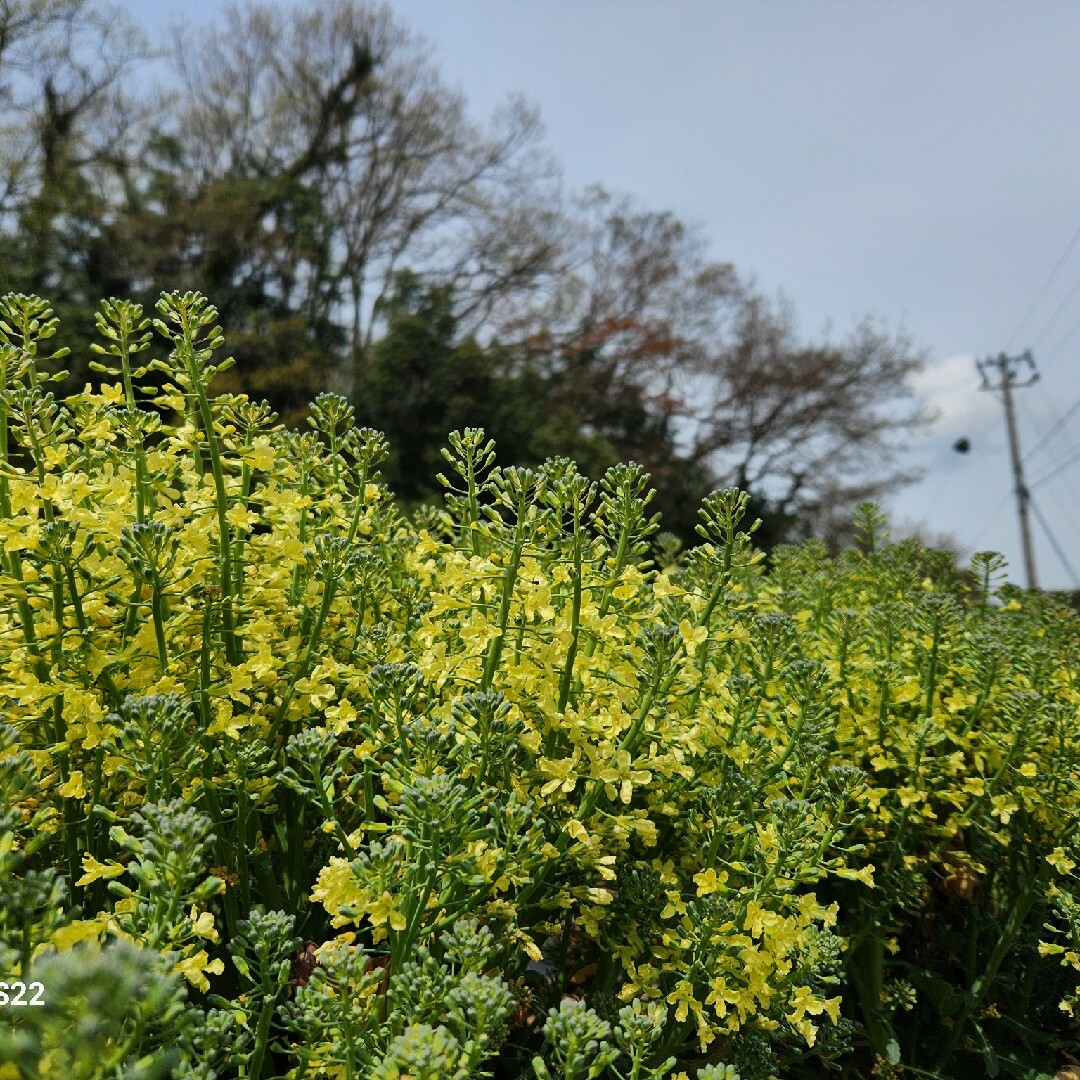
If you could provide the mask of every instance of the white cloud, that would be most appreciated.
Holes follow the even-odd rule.
[[[1001,424],[1001,407],[995,394],[979,389],[981,381],[973,355],[957,355],[926,368],[912,381],[916,391],[938,414],[938,421],[927,430],[927,436],[935,439],[965,436],[969,438],[985,432],[997,434]]]

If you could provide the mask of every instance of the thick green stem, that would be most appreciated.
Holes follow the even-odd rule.
[[[164,609],[161,583],[158,579],[152,585],[152,596],[151,601],[152,615],[159,658],[160,671],[164,675],[167,671],[169,659],[164,627]]]
[[[889,1030],[881,1015],[881,1000],[884,983],[884,963],[885,945],[879,929],[874,927],[878,932],[870,932],[852,949],[848,967],[856,992],[865,1029],[875,1056],[882,1059],[886,1059]]]
[[[523,494],[517,506],[517,518],[511,554],[504,578],[503,594],[498,615],[498,630],[497,635],[490,644],[479,689],[484,692],[491,687],[501,654],[508,626],[511,607],[524,546],[526,500]]]
[[[572,560],[571,640],[562,674],[560,680],[558,710],[561,714],[565,711],[569,700],[573,677],[573,670],[578,648],[579,640],[582,594],[582,559],[579,510],[575,507],[574,524],[574,542]]]

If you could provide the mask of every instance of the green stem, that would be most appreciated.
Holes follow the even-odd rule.
[[[254,1039],[254,1047],[249,1064],[250,1074],[253,1080],[261,1080],[264,1060],[268,1049],[271,1022],[275,1010],[277,994],[269,984],[264,965],[263,978],[263,999]]]
[[[1043,889],[1042,875],[1036,874],[1013,906],[982,974],[975,981],[964,999],[964,1003],[955,1020],[950,1039],[937,1067],[942,1070],[960,1045],[967,1024],[980,1005],[991,985],[1001,964],[1013,947],[1027,917]]]
[[[66,565],[65,572],[77,628],[84,639],[87,635],[88,625],[72,567]],[[113,707],[119,709],[123,698],[108,672],[103,669],[98,677],[103,684],[112,701]]]
[[[294,605],[298,602],[302,572],[302,564],[297,563],[293,569],[291,577],[288,598],[289,606]],[[298,526],[298,537],[301,544],[305,544],[308,538],[307,521],[307,506],[301,505]],[[301,504],[309,496],[309,475],[301,460],[299,467],[301,472],[300,481]]]
[[[582,593],[582,558],[580,528],[580,510],[575,504],[574,513],[574,540],[572,560],[572,571],[571,642],[567,652],[566,662],[561,676],[557,709],[561,713],[565,712],[570,695],[574,665],[578,648],[579,639]]]
[[[481,552],[479,536],[477,530],[479,519],[478,490],[474,455],[470,453],[467,457],[466,467],[467,471],[468,506],[469,518],[467,526],[471,543],[472,552],[474,556],[479,556]]]
[[[155,573],[155,579],[151,586],[152,590],[151,606],[161,674],[164,675],[167,671],[169,659],[164,628],[164,617],[162,588],[160,580]]]
[[[504,585],[498,617],[498,633],[490,644],[479,689],[483,691],[490,689],[500,659],[509,620],[509,615],[513,599],[524,546],[525,518],[527,499],[523,492],[517,507],[517,517],[511,554],[504,579]]]
[[[246,545],[245,533],[239,530],[236,542],[235,567],[235,588],[237,600],[242,602],[244,590],[244,553]],[[242,465],[239,504],[247,510],[250,496],[251,476],[250,467],[245,460]],[[253,444],[254,432],[249,427],[245,437],[245,449],[250,449]]]
[[[362,513],[366,507],[367,503],[366,490],[369,472],[368,465],[364,464],[360,475],[358,491],[348,534],[349,541],[354,542]]]
[[[215,489],[215,505],[218,524],[221,571],[223,637],[227,661],[232,665],[238,664],[241,658],[237,640],[233,607],[234,593],[231,528],[227,517],[228,498],[220,449],[211,409],[199,367],[190,320],[185,320],[183,331],[183,354],[188,366],[190,381],[196,397],[196,402],[209,454]]]
[[[295,693],[297,684],[307,673],[335,595],[335,583],[327,579],[324,585],[322,601],[303,656],[292,676],[271,725],[269,740],[272,744],[276,744],[279,732],[286,726],[285,715]],[[280,741],[285,742],[284,732]]]
[[[882,1059],[886,1058],[889,1029],[881,1016],[881,998],[884,982],[884,960],[885,946],[877,926],[867,923],[867,933],[852,951],[848,967],[855,988],[864,1025],[875,1056]]]
[[[673,667],[666,677],[663,676],[664,667],[662,656],[657,658],[656,671],[636,716],[626,734],[617,746],[614,757],[626,750],[633,754],[650,712],[658,696],[667,692],[677,673],[677,669]],[[591,788],[582,800],[572,820],[584,821],[594,810],[606,785],[603,780],[595,779]],[[547,861],[532,883],[524,889],[519,899],[519,908],[524,909],[536,894],[544,889],[556,860]],[[570,841],[570,834],[563,829],[554,846],[560,856],[565,853]]]

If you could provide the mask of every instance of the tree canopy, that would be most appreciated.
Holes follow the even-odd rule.
[[[730,264],[711,260],[704,236],[669,212],[655,211],[596,186],[576,195],[564,192],[535,107],[512,96],[486,125],[475,121],[462,95],[447,86],[429,49],[383,5],[354,0],[323,0],[284,10],[262,2],[228,6],[220,23],[157,45],[96,0],[3,0],[0,13],[0,289],[51,296],[61,317],[75,379],[92,382],[87,339],[98,300],[117,295],[151,306],[161,290],[197,289],[214,299],[237,361],[228,388],[267,401],[291,424],[323,389],[347,394],[363,421],[386,432],[394,449],[392,480],[403,500],[429,499],[440,448],[452,428],[483,425],[500,444],[500,460],[531,463],[559,453],[575,457],[587,473],[632,458],[652,472],[669,526],[691,541],[696,504],[713,487],[735,485],[750,490],[778,540],[795,526],[820,532],[829,516],[911,478],[896,467],[904,436],[926,419],[910,390],[922,358],[907,339],[867,320],[839,341],[804,341],[790,309],[764,296]]]

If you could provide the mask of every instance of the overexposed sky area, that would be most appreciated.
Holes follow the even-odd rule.
[[[1062,0],[894,0],[890,3],[819,0],[391,0],[399,19],[429,40],[446,79],[464,91],[477,118],[486,118],[510,92],[522,92],[539,106],[569,190],[597,182],[703,227],[716,260],[732,262],[770,295],[782,291],[792,302],[805,336],[819,339],[828,325],[840,337],[864,314],[905,329],[930,357],[919,387],[942,419],[911,448],[910,466],[927,470],[926,479],[888,501],[897,521],[952,535],[968,554],[991,547],[1006,554],[1013,580],[1024,582],[1002,408],[993,394],[980,392],[974,358],[1032,348],[1041,381],[1016,393],[1020,436],[1033,497],[1074,571],[1080,571],[1080,410],[1065,416],[1080,394],[1080,241],[1058,265],[1080,223],[1080,5]],[[166,27],[181,11],[193,26],[214,19],[224,5],[202,0],[183,5],[127,0],[127,5],[151,32]],[[1039,585],[1061,589],[1077,584],[1034,521]],[[963,435],[972,445],[963,457],[950,448]]]

